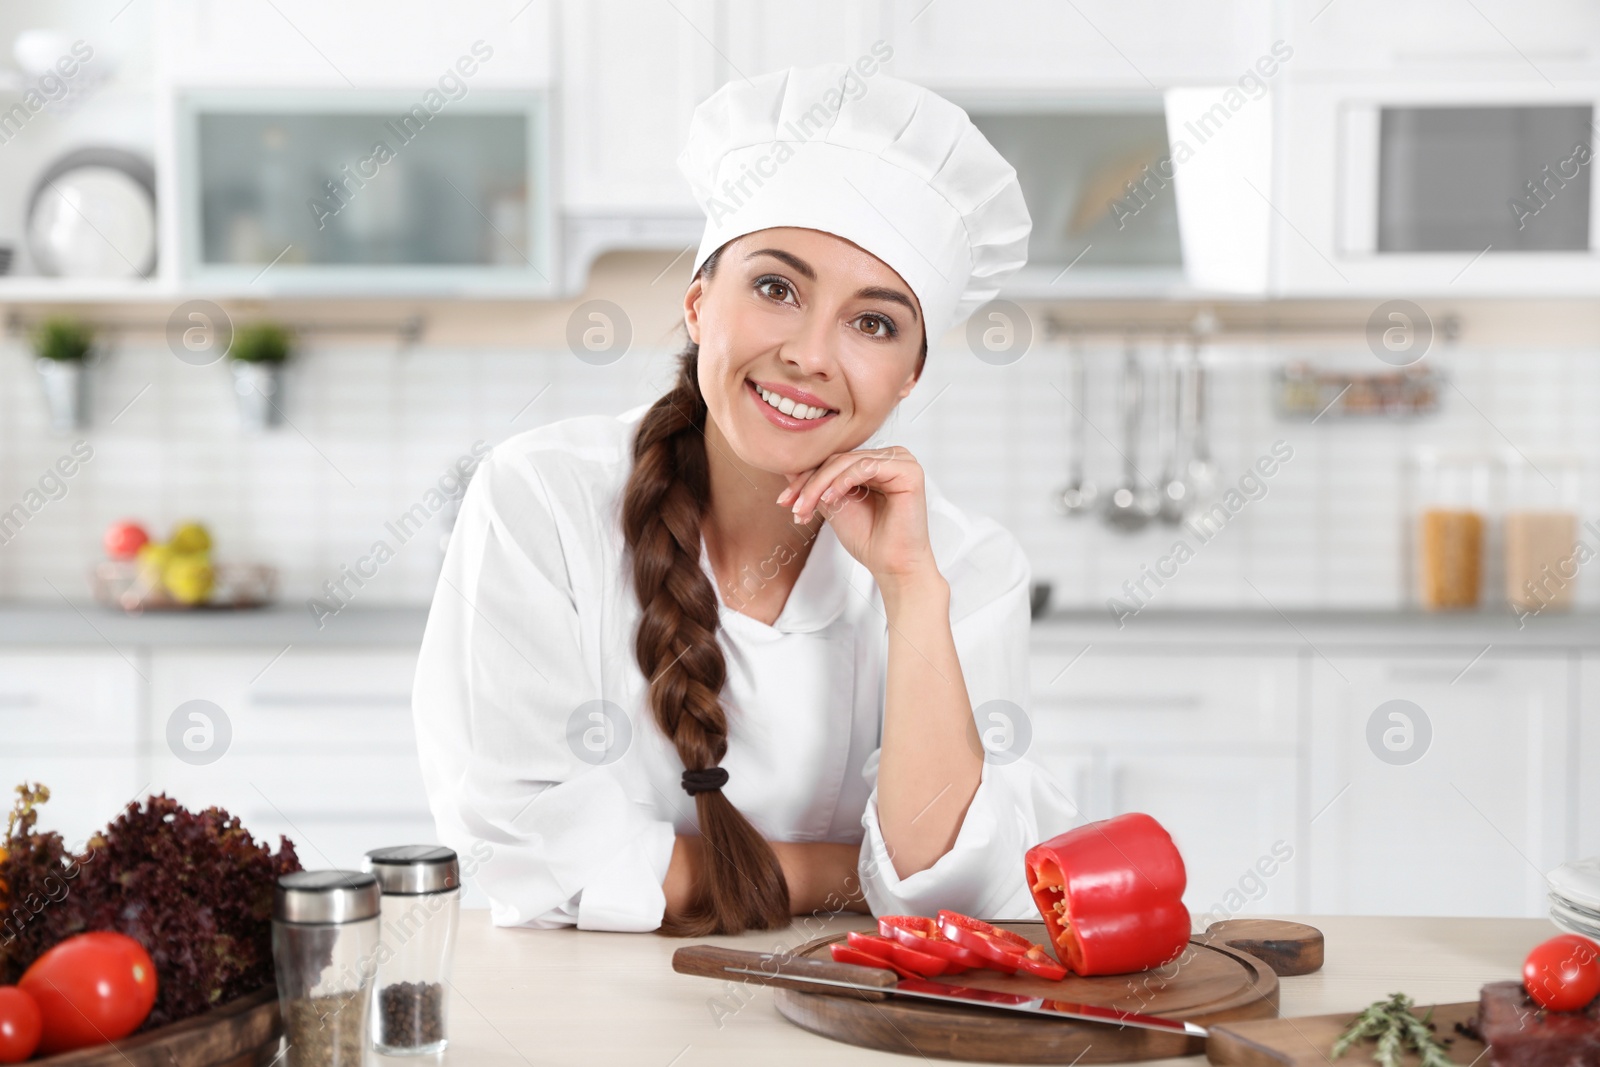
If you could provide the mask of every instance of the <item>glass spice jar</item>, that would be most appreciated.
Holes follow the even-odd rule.
[[[353,871],[324,870],[296,872],[279,877],[274,890],[272,945],[282,1018],[287,1042],[287,1067],[364,1067],[368,1062],[368,1020],[379,932],[380,890],[373,874]]]
[[[1477,458],[1442,458],[1426,453],[1418,459],[1419,493],[1416,534],[1419,589],[1422,605],[1429,610],[1461,610],[1479,607],[1483,576],[1488,505],[1490,464]]]
[[[363,866],[376,877],[382,890],[382,928],[378,954],[377,991],[372,1023],[372,1044],[387,1055],[417,1055],[441,1052],[447,1045],[446,991],[459,914],[460,878],[456,852],[443,846],[413,845],[378,849],[367,853]]]

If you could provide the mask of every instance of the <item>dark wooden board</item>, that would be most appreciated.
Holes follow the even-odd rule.
[[[1229,1023],[1213,1028],[1207,1042],[1207,1056],[1211,1063],[1247,1067],[1328,1067],[1331,1046],[1359,1013],[1347,1013]],[[1454,1025],[1474,1018],[1480,1006],[1475,1002],[1414,1007],[1413,1013],[1424,1018],[1431,1009],[1436,1037],[1452,1040],[1446,1046],[1455,1063],[1471,1064],[1480,1060],[1486,1048],[1482,1042],[1455,1032]],[[1376,1063],[1371,1054],[1375,1044],[1369,1041],[1354,1046],[1337,1061],[1337,1067],[1367,1067]],[[1406,1063],[1414,1063],[1418,1057],[1409,1053]]]
[[[773,994],[779,1013],[803,1028],[846,1043],[924,1057],[1007,1063],[1110,1063],[1199,1054],[1206,1050],[1202,1039],[1154,1031],[897,998],[877,999],[811,993],[779,988]],[[1302,924],[1264,920],[1236,920],[1215,925],[1193,939],[1179,960],[1165,968],[1129,975],[1086,978],[1070,975],[1059,983],[1031,976],[972,971],[935,982],[1093,1004],[1194,1022],[1207,1027],[1224,1021],[1276,1017],[1278,1001],[1278,974],[1271,965],[1230,943],[1235,937],[1244,942],[1268,942],[1286,973],[1305,973],[1321,965],[1322,933]],[[793,952],[796,957],[829,959],[828,945],[844,939],[843,934],[810,941]],[[996,922],[1048,948],[1043,922]]]
[[[28,1067],[255,1067],[258,1052],[265,1047],[275,1048],[282,1031],[276,988],[268,987],[198,1016],[117,1041],[30,1061]]]

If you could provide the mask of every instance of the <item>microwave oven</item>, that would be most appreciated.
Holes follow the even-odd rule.
[[[1286,174],[1279,208],[1284,223],[1275,237],[1278,288],[1289,295],[1589,295],[1600,283],[1600,183],[1593,176],[1600,85],[1558,88],[1524,83],[1429,83],[1364,86],[1298,85],[1283,130]]]

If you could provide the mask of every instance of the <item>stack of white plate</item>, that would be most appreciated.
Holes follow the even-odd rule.
[[[1546,875],[1550,896],[1552,921],[1562,930],[1600,940],[1600,855],[1563,864]]]

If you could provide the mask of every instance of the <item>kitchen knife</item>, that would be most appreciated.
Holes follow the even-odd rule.
[[[1081,1021],[1140,1028],[1204,1038],[1208,1031],[1196,1024],[1090,1004],[987,990],[911,978],[898,978],[889,970],[814,958],[735,950],[706,944],[679,948],[672,957],[675,972],[708,977],[736,976],[761,984],[827,995],[856,995],[878,1000],[893,995]]]

